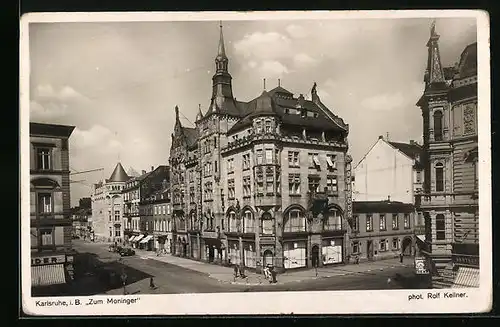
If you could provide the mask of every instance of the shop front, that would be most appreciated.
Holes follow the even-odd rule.
[[[340,238],[323,238],[322,243],[322,247],[321,251],[322,257],[322,264],[325,265],[331,264],[342,263],[343,261],[342,256],[343,258],[343,250],[342,245],[344,240]]]
[[[34,290],[34,294],[43,293],[51,290],[55,292],[60,288],[63,287],[74,278],[73,254],[64,253],[60,254],[56,254],[31,257],[31,279],[32,289]]]
[[[256,254],[255,243],[252,241],[245,241],[247,242],[243,242],[243,256],[244,266],[247,267],[252,268],[256,268],[256,264],[257,260]]]
[[[219,239],[209,238],[204,238],[205,252],[205,257],[208,262],[218,263],[222,263],[225,259],[224,257],[222,244],[220,240]]]
[[[191,243],[190,252],[190,257],[194,259],[198,259],[200,257],[199,254],[199,249],[198,238],[197,234],[191,234],[189,235],[190,239],[190,245]]]
[[[139,248],[142,249],[149,251],[153,250],[153,235],[148,235],[141,239],[141,240],[139,243]]]
[[[228,240],[229,256],[229,263],[232,264],[240,265],[242,263],[240,249],[238,240]]]
[[[140,243],[145,236],[144,234],[140,234],[136,236],[135,236],[129,240],[131,243],[133,248],[140,248]]]
[[[303,240],[297,240],[295,241],[287,241],[283,242],[283,264],[285,269],[303,268],[307,266],[307,241]]]

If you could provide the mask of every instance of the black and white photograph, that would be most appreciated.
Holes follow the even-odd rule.
[[[98,13],[45,13],[24,15],[21,20],[21,280],[24,311],[37,315],[221,314],[410,313],[485,312],[492,306],[489,18],[484,11],[298,12]]]

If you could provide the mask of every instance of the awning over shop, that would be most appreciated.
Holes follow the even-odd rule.
[[[141,234],[137,236],[134,240],[134,242],[137,242],[141,240],[144,236],[145,235]]]
[[[52,285],[65,284],[66,282],[64,266],[63,264],[56,264],[54,265],[48,265],[32,266],[31,269],[32,286],[47,286]]]
[[[320,163],[317,157],[313,157],[314,164],[317,166],[320,166]]]
[[[421,242],[425,242],[425,235],[416,235],[417,239],[421,241]]]
[[[335,168],[335,166],[333,162],[330,157],[327,156],[327,164],[330,166],[328,167]]]
[[[145,239],[144,237],[140,243],[146,243],[150,240],[151,240],[153,236],[151,235],[146,236]]]
[[[479,269],[464,267],[459,267],[455,280],[452,286],[452,288],[460,288],[479,287]]]
[[[130,243],[131,241],[132,243],[137,236],[131,236],[129,239]]]

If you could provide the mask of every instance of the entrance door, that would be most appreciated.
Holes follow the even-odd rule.
[[[263,261],[264,265],[265,266],[269,265],[273,265],[273,255],[271,251],[270,250],[266,250],[264,253]]]
[[[312,267],[318,267],[319,265],[319,247],[318,245],[314,245],[312,248],[312,252],[311,256],[312,262]]]
[[[214,247],[213,245],[209,245],[208,247],[209,253],[208,252],[209,256],[208,261],[211,262],[215,261],[214,260]]]
[[[367,243],[367,256],[369,260],[372,260],[373,258],[373,254],[374,256],[373,252],[374,248],[373,250],[373,242],[372,240],[368,240]]]

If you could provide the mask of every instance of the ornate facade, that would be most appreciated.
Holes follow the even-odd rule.
[[[219,46],[215,61],[216,71],[212,79],[212,95],[210,104],[205,115],[199,108],[195,128],[183,127],[179,119],[179,108],[175,107],[176,117],[170,154],[171,185],[174,225],[174,253],[191,258],[224,264],[238,264],[257,269],[264,265],[271,264],[280,269],[304,267],[343,262],[347,254],[349,221],[352,213],[350,182],[350,158],[348,154],[348,125],[325,106],[317,95],[315,83],[311,91],[312,100],[306,100],[303,95],[295,98],[291,92],[279,86],[248,102],[236,101],[232,93],[232,78],[229,72],[221,26]]]
[[[478,151],[477,98],[477,43],[470,44],[462,52],[459,63],[453,67],[442,67],[438,43],[439,37],[433,23],[428,44],[428,65],[425,75],[425,90],[417,105],[421,108],[423,119],[423,128],[424,150],[423,159],[425,170],[424,184],[420,207],[424,217],[426,226],[426,243],[421,245],[430,259],[435,276],[443,276],[443,271],[451,268],[465,260],[467,265],[478,266],[479,240],[478,195],[478,172],[477,167]]]

